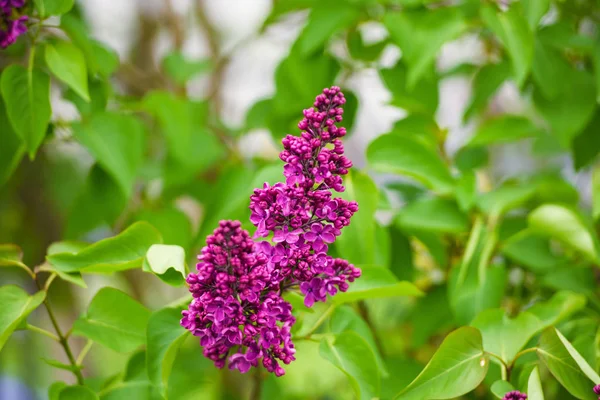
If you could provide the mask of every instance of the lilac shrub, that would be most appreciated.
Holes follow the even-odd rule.
[[[21,15],[21,10],[25,5],[25,0],[0,0],[0,48],[6,48],[15,42],[19,36],[23,34],[27,31],[27,27],[25,24],[28,20],[27,15]]]
[[[218,228],[207,239],[207,245],[202,249],[197,266],[197,272],[189,274],[187,280],[193,299],[187,310],[183,311],[182,325],[200,339],[204,355],[221,368],[227,365],[244,373],[260,362],[268,371],[280,376],[286,373],[278,361],[288,364],[294,360],[295,351],[291,336],[291,327],[295,322],[291,305],[281,297],[286,290],[299,290],[304,296],[304,303],[308,308],[318,301],[325,301],[326,297],[348,289],[349,283],[360,277],[361,271],[345,260],[328,256],[328,248],[336,239],[358,209],[356,202],[333,197],[333,192],[344,192],[342,178],[353,164],[344,155],[344,148],[340,139],[346,134],[345,128],[336,126],[342,119],[345,98],[337,86],[323,91],[315,100],[314,107],[304,111],[304,119],[297,125],[302,132],[300,136],[289,135],[282,140],[283,148],[279,158],[285,163],[283,170],[284,181],[255,190],[250,198],[251,222],[257,227],[253,239],[238,221],[221,221]]]

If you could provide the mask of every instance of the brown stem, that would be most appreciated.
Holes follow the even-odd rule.
[[[84,379],[82,374],[77,364],[67,340],[66,336],[62,332],[58,324],[57,320],[51,307],[47,296],[44,301],[44,304],[47,311],[52,324],[55,330],[59,340],[58,340],[63,348],[71,365],[74,367],[72,371],[76,377],[78,385],[84,385]],[[43,291],[42,287],[36,278],[34,281],[39,289]]]
[[[253,376],[253,384],[252,391],[250,396],[250,400],[260,400],[261,396],[263,379],[262,381],[262,379],[260,366],[256,366]]]

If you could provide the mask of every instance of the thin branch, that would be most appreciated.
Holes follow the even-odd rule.
[[[77,365],[81,365],[86,356],[93,345],[95,343],[91,340],[88,340],[85,346],[80,353],[76,361]]]
[[[60,341],[59,337],[52,333],[44,329],[30,324],[26,324],[25,328],[30,331],[38,333],[51,338],[52,339],[58,342]]]

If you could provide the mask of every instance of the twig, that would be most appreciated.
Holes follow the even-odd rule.
[[[60,339],[56,335],[44,329],[30,324],[26,324],[25,328],[30,331],[38,333],[46,336],[51,338],[59,343]]]

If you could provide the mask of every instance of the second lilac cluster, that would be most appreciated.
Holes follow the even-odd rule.
[[[6,48],[15,42],[19,36],[23,34],[27,31],[27,27],[25,24],[28,20],[27,15],[21,15],[20,9],[22,9],[25,5],[25,0],[0,0],[0,48]]]
[[[502,400],[527,400],[527,394],[522,393],[519,391],[512,391],[505,394]]]

